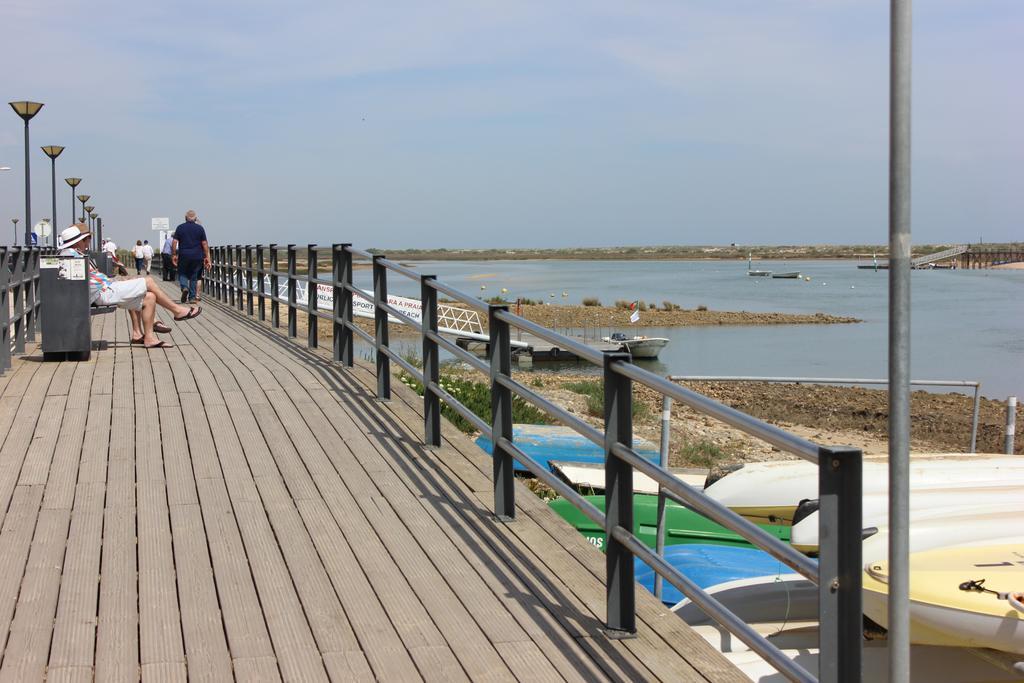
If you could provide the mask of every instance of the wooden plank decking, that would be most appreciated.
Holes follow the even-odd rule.
[[[745,680],[735,669],[650,596],[638,591],[639,637],[618,642],[602,635],[604,557],[523,487],[517,488],[517,519],[507,525],[493,521],[489,458],[450,426],[441,449],[423,448],[420,400],[397,381],[391,402],[376,402],[370,368],[341,369],[256,322],[209,301],[196,321],[174,325],[170,351],[130,347],[126,313],[96,316],[94,337],[110,340],[110,348],[81,363],[43,363],[38,352],[16,361],[0,385],[0,681],[266,680]]]

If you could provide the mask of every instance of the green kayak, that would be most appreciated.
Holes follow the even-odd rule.
[[[742,537],[697,513],[669,500],[666,504],[666,545],[695,544],[705,544],[752,547],[750,543]],[[657,517],[658,496],[650,494],[634,494],[634,533],[643,543],[652,548],[656,547]],[[589,542],[603,550],[606,542],[605,530],[589,519],[566,499],[559,499],[548,503],[552,509],[587,538]],[[768,533],[786,542],[790,540],[790,526],[759,524]],[[605,508],[605,495],[593,495],[584,497],[603,512]]]

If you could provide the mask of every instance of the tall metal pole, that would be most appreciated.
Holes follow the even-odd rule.
[[[52,226],[51,230],[52,234],[53,247],[56,248],[57,244],[58,222],[56,205],[55,164],[56,156],[51,157],[51,177],[52,199]]]
[[[909,558],[910,329],[911,177],[911,0],[891,0],[890,127],[889,230],[889,489],[889,561],[888,598],[889,680],[893,683],[907,683],[910,678]]]
[[[15,246],[17,243],[17,224],[20,220],[17,218],[11,218],[12,222],[14,226],[13,239],[12,246]]]
[[[31,242],[31,231],[32,227],[31,212],[30,171],[30,158],[29,149],[30,145],[29,130],[29,119],[24,119],[25,173],[25,221],[24,246],[30,246]]]

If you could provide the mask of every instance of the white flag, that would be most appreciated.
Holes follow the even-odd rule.
[[[640,315],[639,316],[639,311],[638,309],[633,311],[630,317],[630,323],[634,323],[638,322]]]

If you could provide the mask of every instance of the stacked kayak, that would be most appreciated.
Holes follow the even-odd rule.
[[[666,546],[697,543],[704,544],[752,547],[746,539],[699,514],[669,500],[666,504]],[[646,546],[654,548],[656,544],[658,495],[635,494],[633,498],[634,527],[633,532]],[[559,499],[548,503],[550,507],[598,548],[604,550],[606,545],[605,529],[588,518],[566,499]],[[766,532],[784,541],[789,542],[790,527],[781,525],[760,525]],[[601,495],[585,496],[588,501],[603,512],[605,508],[605,497]]]
[[[818,472],[816,464],[800,460],[748,464],[709,485],[704,492],[711,497],[751,520],[760,523],[791,523],[800,501],[818,499]],[[913,490],[1024,486],[1024,458],[1016,456],[954,455],[950,456],[915,456],[910,463],[910,485]],[[885,460],[866,460],[863,464],[863,492],[865,496],[888,494],[888,465]]]
[[[917,644],[990,648],[1024,654],[1024,606],[1013,594],[1024,592],[1024,543],[944,548],[910,553],[910,595],[911,641]],[[878,560],[867,565],[863,581],[864,610],[866,615],[884,627],[887,622],[887,584],[889,569],[888,562]]]

